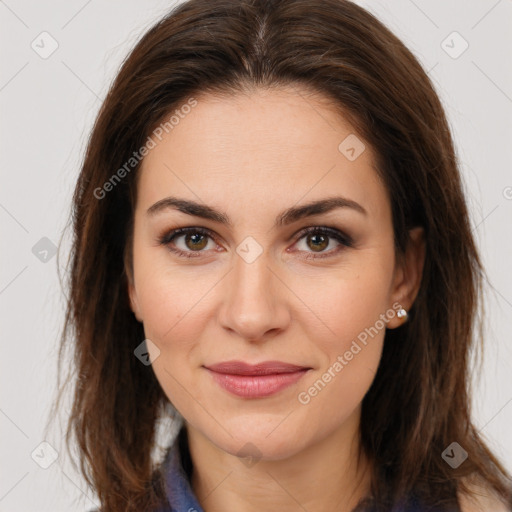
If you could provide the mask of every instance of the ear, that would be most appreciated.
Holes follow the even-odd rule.
[[[139,322],[143,322],[136,289],[134,283],[134,276],[132,246],[132,233],[128,238],[126,247],[125,247],[123,259],[124,267],[124,272],[127,282],[127,288],[130,304],[130,308]]]
[[[396,261],[391,297],[391,304],[398,303],[407,311],[411,308],[416,298],[420,287],[423,271],[426,251],[424,230],[421,226],[409,230],[409,238],[405,253],[401,259]],[[388,322],[387,328],[395,328],[401,325],[405,320],[396,316]]]
[[[143,321],[142,315],[139,303],[138,298],[137,292],[134,283],[134,277],[131,268],[125,260],[125,271],[127,278],[127,288],[129,297],[130,307],[136,318],[139,322]]]
[[[128,291],[130,303],[130,307],[134,314],[136,318],[141,323],[143,320],[139,304],[137,293],[135,287],[130,278],[128,285]]]

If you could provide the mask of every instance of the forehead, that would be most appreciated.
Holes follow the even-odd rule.
[[[354,129],[326,99],[295,87],[273,90],[256,89],[252,92],[227,96],[204,95],[195,97],[197,104],[180,117],[177,124],[161,136],[161,141],[155,139],[156,145],[145,157],[140,170],[137,205],[146,208],[166,195],[179,195],[211,204],[233,204],[246,210],[270,204],[295,204],[302,198],[308,201],[339,193],[364,204],[377,215],[386,205],[387,195],[374,167],[374,160],[371,148],[355,133]],[[356,151],[347,153],[353,147]]]

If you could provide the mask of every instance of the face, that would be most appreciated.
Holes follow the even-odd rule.
[[[389,194],[375,171],[372,150],[323,99],[285,88],[223,98],[205,95],[145,157],[139,178],[133,242],[133,275],[129,290],[132,310],[145,327],[154,373],[166,394],[185,420],[219,448],[235,455],[248,441],[257,447],[262,457],[269,460],[290,456],[340,430],[359,415],[361,401],[371,384],[379,364],[386,328],[396,328],[402,321],[395,315],[399,304],[408,309],[416,292],[421,259],[413,251],[408,266],[396,263]],[[217,376],[205,367],[234,359],[252,364],[268,361],[279,361],[310,369],[289,380],[284,388],[265,395],[242,396],[220,385]],[[339,199],[333,208],[322,208],[323,200]],[[315,203],[321,206],[307,210],[301,207]]]

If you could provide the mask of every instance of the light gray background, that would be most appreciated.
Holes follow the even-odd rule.
[[[0,429],[1,435],[0,512],[12,512],[88,510],[99,503],[78,475],[72,471],[63,449],[62,433],[57,430],[47,440],[42,436],[49,405],[55,396],[56,350],[63,318],[63,295],[58,281],[56,256],[43,263],[31,250],[45,236],[57,246],[67,220],[71,196],[88,135],[101,102],[124,56],[148,27],[174,4],[163,0],[140,1],[58,0],[42,2],[17,0],[0,0],[2,65],[0,70],[1,154],[0,224],[2,231],[0,290],[3,348],[1,363]],[[455,139],[467,187],[474,229],[489,276],[487,311],[486,357],[481,380],[475,381],[474,422],[508,468],[512,470],[512,348],[509,340],[512,326],[511,222],[512,216],[512,71],[511,66],[512,0],[434,0],[401,0],[391,1],[358,1],[378,16],[406,43],[432,77],[446,109]],[[30,456],[45,440],[59,453],[58,460],[43,470]],[[40,33],[46,31],[58,42],[58,49],[45,60],[31,48],[32,41],[48,50],[50,39],[41,42]],[[449,35],[457,30],[470,47],[455,59],[442,48],[443,41],[457,53],[464,42]],[[64,239],[60,268],[65,264],[69,241]]]

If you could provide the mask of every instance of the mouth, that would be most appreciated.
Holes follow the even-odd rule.
[[[262,398],[275,394],[284,389],[296,383],[312,368],[278,361],[270,361],[253,365],[239,361],[230,361],[227,362],[210,365],[204,367],[220,387],[234,395],[244,398]]]

